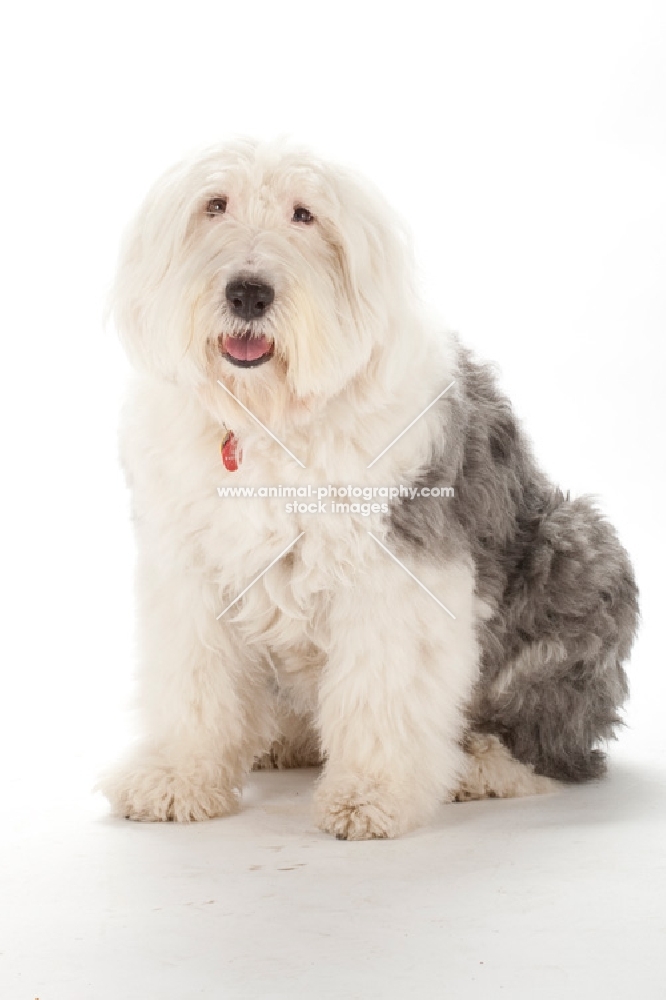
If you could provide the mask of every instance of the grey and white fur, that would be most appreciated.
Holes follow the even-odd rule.
[[[613,528],[586,496],[571,500],[550,483],[538,467],[508,400],[500,393],[491,367],[474,361],[469,351],[460,348],[456,384],[440,405],[446,427],[442,447],[414,485],[418,487],[454,486],[454,496],[447,500],[427,497],[395,502],[390,518],[397,547],[416,547],[443,561],[464,552],[471,554],[476,570],[476,595],[491,609],[488,618],[480,622],[481,672],[468,713],[470,731],[496,735],[519,761],[533,766],[535,773],[568,782],[579,782],[600,777],[605,769],[604,741],[612,738],[621,722],[620,711],[629,691],[623,664],[629,654],[638,623],[638,593],[629,559]]]
[[[428,821],[442,800],[523,794],[552,789],[555,780],[582,781],[603,773],[603,742],[615,733],[628,688],[624,668],[637,624],[637,593],[629,562],[612,529],[588,499],[569,500],[540,473],[514,416],[491,374],[443,330],[416,293],[410,241],[381,195],[353,173],[286,144],[240,140],[212,148],[171,169],[150,191],[123,245],[113,296],[114,318],[137,373],[123,419],[122,449],[136,513],[139,611],[138,742],[101,784],[117,814],[135,819],[188,821],[227,815],[238,808],[249,769],[324,763],[314,796],[314,820],[323,831],[345,839],[395,837]],[[219,484],[250,488],[288,482],[293,488],[345,483],[392,489],[409,484],[454,487],[453,498],[414,498],[387,509],[320,517],[266,497],[242,503],[218,495]],[[232,469],[221,461],[220,448],[232,432],[243,460]],[[452,379],[454,384],[435,406],[429,405]]]

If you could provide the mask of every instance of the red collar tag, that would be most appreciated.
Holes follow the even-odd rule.
[[[238,440],[236,436],[232,431],[228,431],[223,440],[221,446],[221,456],[224,467],[229,471],[237,471],[242,459],[242,450],[240,449]]]

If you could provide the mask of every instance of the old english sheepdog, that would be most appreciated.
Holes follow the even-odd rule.
[[[630,563],[613,530],[588,500],[566,498],[541,472],[496,378],[430,316],[415,289],[409,239],[375,189],[352,174],[284,144],[237,141],[175,166],[151,191],[124,241],[112,302],[116,324],[138,375],[125,410],[121,452],[133,498],[138,550],[140,736],[126,758],[100,781],[116,813],[132,819],[194,821],[237,811],[243,784],[251,768],[323,765],[314,796],[315,823],[340,839],[392,838],[427,821],[441,801],[534,793],[600,776],[604,769],[603,742],[613,736],[628,689],[624,666],[637,625],[637,592]],[[376,502],[339,502],[347,492]]]

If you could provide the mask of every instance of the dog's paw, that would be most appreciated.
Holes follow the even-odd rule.
[[[163,821],[192,822],[230,815],[238,810],[240,799],[239,790],[226,786],[221,777],[208,766],[194,765],[177,769],[157,759],[129,762],[104,775],[96,786],[108,799],[115,815],[138,821],[153,822]]]
[[[399,805],[389,787],[367,779],[348,777],[333,779],[325,775],[315,794],[315,821],[320,829],[342,840],[386,839],[395,837],[404,831],[405,825]]]
[[[296,746],[277,742],[272,745],[271,750],[254,759],[253,770],[257,771],[264,770],[274,770],[308,768],[321,766],[321,756],[317,747],[308,745]]]
[[[461,802],[486,798],[506,798],[551,793],[558,789],[558,783],[549,778],[535,774],[533,768],[516,760],[496,736],[469,733],[466,742],[465,769],[458,785],[450,794],[449,801]]]

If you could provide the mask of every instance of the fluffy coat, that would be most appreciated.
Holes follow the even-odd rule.
[[[636,627],[636,591],[628,560],[611,529],[585,500],[566,501],[539,472],[508,405],[488,372],[428,315],[413,287],[410,243],[381,196],[351,173],[279,144],[241,142],[214,149],[173,169],[150,193],[123,245],[113,300],[116,324],[139,373],[123,416],[122,451],[135,510],[139,620],[138,742],[101,784],[117,813],[136,819],[188,821],[224,815],[238,808],[243,782],[250,768],[325,763],[314,798],[317,825],[341,838],[391,837],[426,821],[441,800],[548,790],[552,779],[581,780],[601,772],[600,741],[612,735],[627,688],[622,665]],[[357,487],[441,484],[455,487],[455,497],[395,501],[384,511],[344,514],[295,512],[276,499],[218,497],[220,483],[249,487],[351,484]],[[275,292],[270,308],[255,319],[240,318],[227,289],[236,281],[262,280]],[[272,346],[258,367],[238,367],[225,348],[244,336]],[[228,472],[220,462],[220,442],[231,429],[243,450],[239,470]]]

